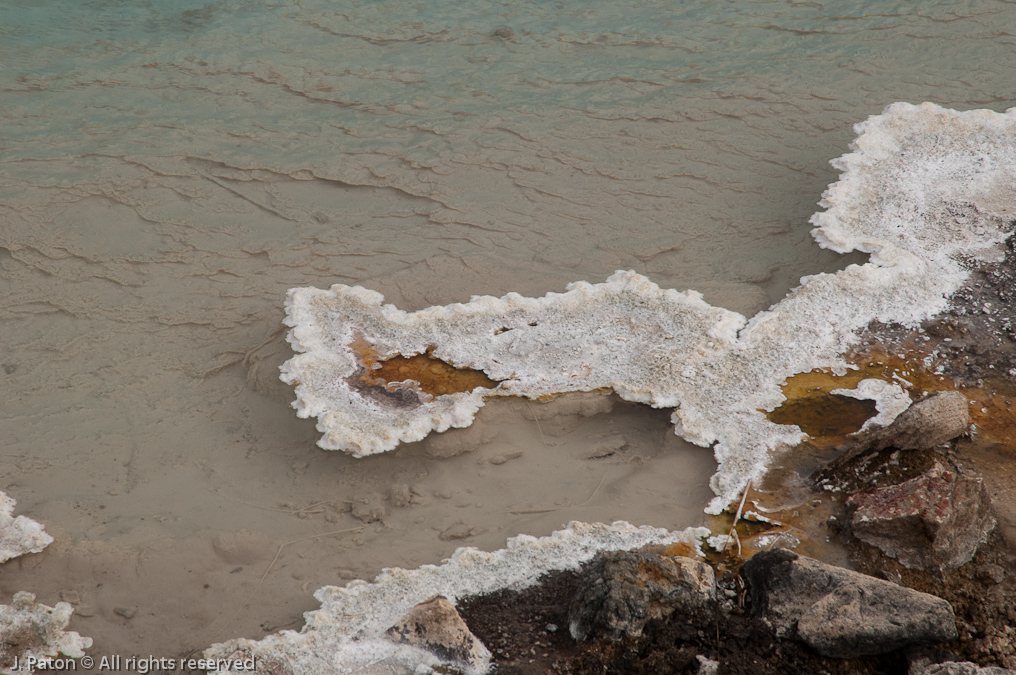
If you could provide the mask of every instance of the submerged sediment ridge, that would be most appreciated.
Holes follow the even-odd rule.
[[[819,368],[841,370],[851,367],[843,356],[870,322],[915,326],[946,308],[947,298],[965,282],[969,260],[992,260],[1016,223],[1013,196],[1016,183],[1016,112],[953,111],[928,103],[917,106],[898,102],[859,125],[852,151],[832,163],[843,173],[824,195],[813,233],[820,245],[844,254],[855,250],[871,254],[870,261],[835,273],[809,276],[780,303],[748,320],[740,314],[708,305],[698,293],[664,290],[635,272],[618,272],[602,284],[574,283],[565,292],[534,299],[511,294],[407,313],[384,303],[381,293],[339,284],[326,291],[307,287],[291,290],[286,305],[291,344],[299,354],[283,366],[283,380],[296,385],[298,415],[317,416],[322,448],[344,450],[359,456],[383,452],[436,431],[469,425],[486,396],[522,396],[531,398],[608,388],[627,400],[673,409],[675,432],[692,443],[713,447],[719,467],[710,484],[717,496],[707,509],[714,514],[726,507],[749,481],[760,478],[774,452],[806,438],[798,426],[773,423],[764,415],[785,400],[779,385],[791,375]],[[456,367],[482,371],[498,385],[438,397],[416,394],[395,397],[376,394],[356,384],[355,374],[364,368],[351,344],[364,339],[384,358],[428,353]]]

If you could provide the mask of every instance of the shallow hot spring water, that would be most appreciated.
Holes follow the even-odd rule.
[[[16,559],[0,567],[0,602],[25,589],[49,606],[62,600],[75,606],[70,629],[95,639],[90,654],[180,656],[229,638],[300,628],[316,587],[374,577],[383,567],[435,564],[463,545],[494,551],[519,532],[545,536],[571,520],[729,528],[703,513],[716,463],[711,452],[675,436],[669,412],[627,402],[609,393],[572,394],[545,400],[489,399],[473,424],[361,459],[318,449],[315,423],[293,415],[293,388],[279,381],[279,366],[293,355],[281,324],[287,289],[341,283],[369,287],[405,311],[513,292],[535,298],[582,279],[598,284],[619,269],[642,273],[664,288],[700,290],[708,303],[750,316],[783,299],[804,275],[835,271],[868,258],[817,248],[807,221],[839,171],[828,165],[855,137],[852,126],[897,100],[933,100],[958,109],[1013,106],[1016,70],[1009,68],[1016,16],[1005,3],[893,3],[625,2],[246,2],[185,0],[135,2],[6,2],[0,9],[0,137],[0,411],[2,489],[57,539],[45,552]],[[821,508],[801,482],[843,434],[862,424],[871,404],[828,394],[845,383],[816,376],[772,414],[816,433],[813,444],[787,456],[749,496],[752,509],[791,524],[803,550],[826,554]],[[482,373],[462,374],[421,353],[375,361],[362,384],[397,394],[410,378],[429,396],[491,384]],[[1011,419],[1004,398],[971,391],[978,426]],[[1003,444],[983,450],[1005,478]],[[1001,504],[1016,504],[1016,492],[998,483]],[[910,358],[895,371],[916,384]]]

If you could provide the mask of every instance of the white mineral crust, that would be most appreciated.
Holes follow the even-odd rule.
[[[873,400],[876,405],[877,414],[865,422],[859,432],[876,427],[885,427],[892,423],[899,415],[910,407],[912,401],[907,393],[900,385],[873,378],[861,380],[854,389],[834,389],[830,393],[860,400]]]
[[[65,629],[73,612],[70,603],[59,602],[53,608],[36,602],[34,593],[20,592],[15,594],[11,605],[0,605],[0,665],[0,673],[6,674],[28,672],[24,670],[10,670],[16,656],[19,664],[27,664],[32,659],[63,656],[75,658],[84,656],[84,650],[92,646],[92,639]],[[13,517],[15,500],[0,491],[0,563],[27,553],[39,553],[54,540],[44,530],[41,524],[24,516]]]
[[[4,493],[0,491],[0,563],[27,553],[37,553],[53,542],[53,538],[45,532],[41,524],[24,516],[12,516],[16,501]]]
[[[80,636],[77,632],[64,631],[74,610],[68,602],[59,602],[52,608],[35,601],[35,595],[28,592],[20,592],[15,594],[11,605],[0,605],[0,634],[3,638],[0,648],[0,661],[12,665],[16,656],[19,663],[27,665],[34,659],[46,663],[45,659],[63,656],[77,658],[85,655],[84,650],[92,646],[92,639]],[[13,670],[6,666],[1,666],[0,673],[6,674],[30,672],[23,669]]]
[[[383,452],[436,431],[469,425],[486,397],[546,395],[609,388],[626,400],[672,409],[676,433],[696,444],[713,447],[719,467],[710,484],[717,496],[707,510],[717,513],[734,500],[747,481],[760,478],[773,452],[805,438],[799,427],[772,423],[764,416],[784,400],[779,384],[792,375],[818,368],[844,368],[843,355],[871,320],[913,326],[945,309],[947,297],[968,278],[962,259],[997,256],[996,248],[1012,232],[1016,187],[1016,109],[1003,113],[981,110],[958,112],[927,103],[917,106],[897,102],[859,125],[853,151],[832,162],[843,174],[824,194],[813,233],[820,245],[842,253],[857,250],[872,254],[868,263],[805,278],[782,302],[748,320],[740,314],[708,305],[697,292],[665,290],[632,271],[618,271],[603,284],[573,283],[566,292],[533,299],[511,294],[407,313],[383,302],[383,295],[360,287],[300,288],[291,290],[286,304],[290,343],[298,354],[281,368],[283,381],[296,385],[296,409],[301,417],[317,416],[321,448],[347,451],[359,456]],[[351,385],[360,362],[349,344],[362,335],[382,357],[431,352],[454,366],[478,369],[501,383],[494,388],[450,395],[392,400]]]

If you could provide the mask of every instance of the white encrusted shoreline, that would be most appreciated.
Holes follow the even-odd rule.
[[[0,491],[0,563],[28,553],[39,553],[47,546],[53,542],[52,536],[45,532],[41,524],[24,516],[13,516],[16,500]]]
[[[674,430],[688,441],[713,448],[719,467],[710,484],[717,496],[707,510],[715,514],[732,502],[747,482],[761,477],[774,451],[804,439],[799,427],[774,424],[764,416],[785,400],[779,387],[789,376],[817,368],[845,369],[843,355],[871,320],[912,326],[942,311],[947,299],[967,278],[961,259],[994,256],[993,248],[1011,234],[1016,175],[1016,112],[952,111],[928,103],[917,106],[898,102],[859,125],[852,151],[832,163],[844,173],[823,195],[824,211],[812,217],[818,244],[842,253],[857,250],[872,254],[869,263],[807,278],[779,304],[747,321],[742,315],[706,304],[698,293],[662,289],[635,272],[617,272],[603,284],[574,283],[563,293],[533,299],[511,294],[407,313],[384,303],[382,295],[356,286],[291,289],[286,305],[291,344],[299,354],[283,366],[282,380],[296,385],[298,415],[318,417],[322,448],[345,450],[359,456],[383,452],[436,431],[470,425],[485,396],[546,396],[608,387],[627,400],[673,409]],[[382,357],[428,351],[455,366],[481,370],[501,385],[400,405],[370,397],[348,382],[360,365],[350,343],[362,335]]]
[[[519,590],[535,585],[548,570],[574,570],[601,550],[629,550],[652,544],[666,545],[683,543],[700,552],[701,539],[710,533],[705,527],[674,532],[646,526],[637,527],[621,521],[611,525],[573,522],[564,529],[542,538],[522,534],[509,540],[505,548],[491,553],[464,547],[440,565],[426,565],[413,570],[394,568],[384,570],[373,582],[353,581],[342,587],[325,586],[314,593],[322,608],[305,614],[306,625],[300,632],[283,631],[258,641],[239,639],[211,646],[205,653],[205,658],[234,660],[255,657],[259,663],[285,664],[286,672],[304,675],[329,675],[335,673],[402,673],[429,672],[429,668],[442,662],[428,651],[395,643],[385,637],[385,631],[416,605],[438,594],[452,600],[506,589]]]
[[[895,104],[856,127],[859,135],[850,153],[833,162],[844,174],[825,193],[813,232],[820,245],[842,252],[857,250],[872,253],[869,263],[807,278],[779,304],[751,319],[705,303],[697,293],[667,291],[634,272],[618,272],[603,284],[572,283],[567,292],[534,299],[512,294],[408,313],[384,303],[380,293],[336,284],[329,290],[293,289],[286,304],[291,343],[298,354],[283,367],[283,379],[298,386],[296,408],[302,417],[318,416],[322,447],[366,456],[453,426],[468,426],[487,395],[535,396],[608,387],[627,399],[674,409],[675,432],[694,443],[713,446],[720,467],[710,483],[717,495],[707,510],[716,513],[728,505],[747,482],[762,475],[774,450],[804,438],[799,428],[770,423],[761,411],[774,409],[784,400],[779,385],[791,375],[817,368],[848,369],[842,356],[872,320],[911,326],[944,310],[948,296],[968,278],[963,259],[993,259],[1016,225],[1016,112],[953,111],[930,104]],[[215,645],[205,652],[207,659],[255,656],[275,672],[298,674],[426,672],[439,662],[433,654],[384,639],[384,632],[412,607],[437,593],[454,599],[528,586],[549,570],[574,569],[600,550],[632,549],[651,543],[699,543],[710,533],[703,528],[674,532],[620,523],[611,525],[575,523],[547,538],[518,536],[493,554],[463,548],[442,565],[386,570],[374,581],[319,589],[320,610],[308,613],[302,631],[284,631],[257,642],[243,639]],[[381,357],[431,352],[457,367],[480,369],[502,383],[496,388],[433,398],[389,400],[365,396],[348,380],[360,366],[349,344],[363,337]],[[905,403],[900,387],[866,380],[855,390],[835,393],[876,399],[882,423],[895,416]]]

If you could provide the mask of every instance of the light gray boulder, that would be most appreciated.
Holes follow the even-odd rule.
[[[477,674],[486,672],[490,665],[491,653],[469,629],[453,605],[444,596],[435,596],[414,607],[386,632],[386,637],[391,641],[409,645],[429,651],[441,659],[461,668],[466,674]]]
[[[778,637],[799,639],[824,656],[842,658],[881,654],[912,645],[949,641],[958,638],[953,608],[943,599],[845,569],[831,566],[786,550],[774,550],[757,554],[744,563],[740,571],[750,586],[753,612],[770,620]]]
[[[914,403],[888,426],[873,432],[866,439],[867,447],[877,450],[893,447],[903,450],[910,449],[922,450],[935,447],[967,432],[970,423],[968,400],[963,393],[956,391],[943,391],[932,394],[921,400]]]

